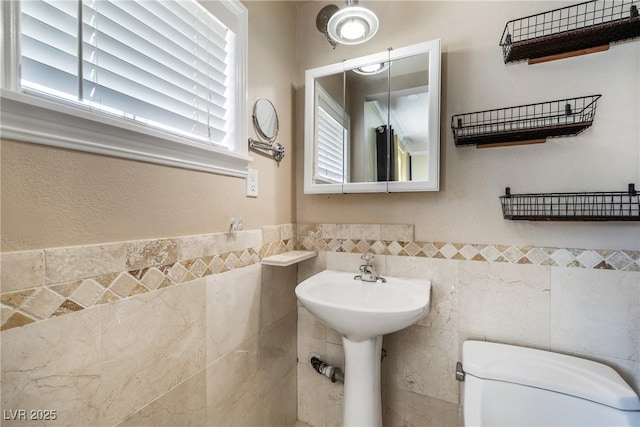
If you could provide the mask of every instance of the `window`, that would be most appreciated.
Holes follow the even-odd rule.
[[[4,25],[3,57],[9,64],[2,92],[2,133],[4,137],[245,177],[248,160],[245,135],[246,26],[247,12],[239,1],[187,0],[142,1],[102,0],[26,0],[3,3],[3,23],[17,21],[17,25]]]
[[[316,142],[316,168],[314,178],[315,182],[334,183],[341,183],[348,182],[349,148],[349,128],[350,118],[344,109],[316,82],[316,92],[318,99],[315,104],[318,105],[315,123]]]

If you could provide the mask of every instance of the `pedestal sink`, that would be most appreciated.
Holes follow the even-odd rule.
[[[431,282],[425,279],[417,279],[386,277],[386,282],[367,282],[354,278],[354,273],[326,270],[300,283],[294,290],[301,304],[328,326],[342,334],[345,358],[344,413],[343,423],[344,427],[355,426],[380,427],[382,423],[381,408],[380,371],[382,335],[401,330],[414,323],[429,311]]]

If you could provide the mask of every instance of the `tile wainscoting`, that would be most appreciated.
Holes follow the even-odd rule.
[[[429,314],[414,325],[402,331],[385,336],[383,345],[387,355],[382,364],[384,425],[423,426],[459,426],[460,392],[454,374],[455,362],[461,359],[461,343],[468,339],[486,340],[544,349],[578,356],[602,362],[615,368],[635,390],[640,392],[640,283],[639,252],[634,251],[414,242],[412,226],[321,224],[298,224],[298,248],[320,251],[318,257],[300,264],[298,271],[298,282],[324,269],[357,271],[361,252],[374,252],[376,270],[381,275],[429,278],[432,282],[432,302]],[[329,364],[344,367],[341,337],[321,323],[303,307],[298,305],[298,419],[314,427],[341,426],[342,385],[332,383],[314,371],[308,364],[310,353],[320,354]]]
[[[468,243],[426,242],[416,242],[413,237],[414,231],[412,225],[358,224],[307,224],[299,223],[297,227],[297,247],[304,250],[355,253],[369,252],[380,255],[477,261],[550,266],[630,271],[640,272],[640,251],[600,249],[586,249],[499,245]]]
[[[264,227],[260,230],[189,236],[165,239],[142,240],[95,245],[69,247],[1,253],[1,318],[3,330],[70,313],[98,305],[189,282],[204,277],[256,264],[264,257],[294,249],[294,225],[288,225]]]
[[[247,231],[6,253],[2,253],[2,410],[56,409],[57,419],[47,425],[292,425],[297,417],[315,427],[341,425],[342,388],[314,372],[307,364],[309,353],[318,353],[331,363],[343,366],[341,338],[301,307],[296,307],[295,284],[324,268],[355,271],[364,252],[375,252],[377,272],[388,275],[426,277],[433,282],[431,313],[407,330],[384,337],[387,357],[383,363],[383,390],[385,425],[458,425],[459,391],[452,372],[463,341],[470,338],[518,344],[578,355],[606,363],[616,368],[637,391],[640,387],[640,255],[639,251],[533,247],[466,243],[416,242],[412,225],[314,224],[290,224]],[[261,258],[294,249],[319,250],[318,257],[288,268],[260,266]]]
[[[230,234],[217,234],[2,254],[2,370],[2,408],[5,414],[16,414],[25,409],[28,421],[3,419],[2,425],[131,426],[160,426],[293,425],[296,420],[296,276],[296,267],[272,267],[259,265],[260,258],[290,250],[294,243],[294,226],[290,224]],[[56,413],[54,421],[29,420],[30,410],[50,410]]]

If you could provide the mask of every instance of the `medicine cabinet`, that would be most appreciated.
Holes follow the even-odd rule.
[[[439,189],[440,129],[440,67],[441,55],[440,40],[438,39],[307,70],[305,74],[305,114],[304,189],[305,194],[434,191]]]

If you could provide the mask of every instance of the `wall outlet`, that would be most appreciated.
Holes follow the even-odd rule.
[[[246,180],[246,197],[258,197],[258,171],[253,169],[248,169],[248,174]]]

